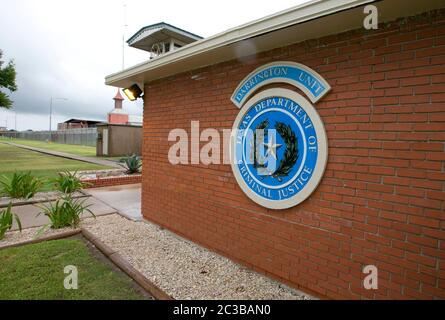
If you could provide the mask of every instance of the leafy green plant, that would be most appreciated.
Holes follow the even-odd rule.
[[[0,180],[0,187],[1,193],[5,194],[12,198],[21,198],[30,199],[39,191],[43,184],[42,180],[32,175],[31,172],[14,172],[13,176],[8,178],[9,177],[3,176]]]
[[[120,162],[124,164],[122,166],[126,169],[128,174],[130,174],[139,173],[142,165],[141,157],[136,155],[132,155],[121,159]]]
[[[79,177],[77,176],[77,172],[74,172],[74,173],[66,171],[67,172],[63,172],[59,173],[57,178],[53,180],[54,182],[55,189],[63,193],[67,194],[71,194],[75,192],[79,191],[87,186],[88,184],[81,181]]]
[[[67,227],[75,228],[79,226],[80,222],[81,216],[86,212],[90,213],[94,218],[95,216],[91,210],[89,209],[90,205],[85,205],[85,200],[76,200],[69,196],[66,196],[61,199],[42,206],[39,208],[43,211],[38,214],[43,214],[49,218],[51,228],[55,229],[59,229]]]
[[[18,216],[12,212],[12,205],[10,202],[8,206],[6,209],[0,211],[0,240],[3,239],[6,232],[7,231],[11,229],[13,224],[13,222],[14,218],[21,232],[22,229],[21,222]]]

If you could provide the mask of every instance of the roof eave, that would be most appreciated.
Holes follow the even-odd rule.
[[[179,49],[106,77],[106,84],[118,87],[124,87],[135,83],[142,84],[178,73],[195,69],[216,63],[233,59],[233,52],[242,40],[250,39],[260,45],[254,53],[272,49],[284,45],[303,41],[358,28],[363,24],[363,12],[361,7],[367,4],[375,2],[385,10],[379,10],[379,20],[388,21],[409,14],[421,12],[437,7],[441,7],[441,0],[425,0],[421,2],[408,2],[401,0],[315,0],[296,7],[262,18],[190,44]],[[242,51],[243,56],[253,54]],[[324,19],[322,24],[316,19]]]
[[[149,60],[117,73],[112,74],[106,77],[106,85],[119,86],[119,82],[125,79],[153,69],[158,68],[175,61],[207,51],[216,49],[225,45],[266,33],[292,25],[315,19],[321,17],[368,3],[374,2],[377,0],[314,0],[309,2],[265,17],[239,26],[207,38],[199,40],[180,49],[166,54],[155,59]]]

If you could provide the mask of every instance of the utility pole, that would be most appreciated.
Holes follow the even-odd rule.
[[[53,102],[55,100],[62,100],[66,101],[69,99],[65,98],[55,98],[51,97],[50,102],[49,119],[49,125],[50,139],[52,139],[52,120]]]
[[[51,134],[52,128],[52,109],[53,97],[51,97],[50,102],[49,120],[49,130]]]
[[[123,7],[123,25],[122,44],[122,70],[126,69],[125,68],[125,35],[126,27],[128,27],[127,22],[127,4],[124,4]]]

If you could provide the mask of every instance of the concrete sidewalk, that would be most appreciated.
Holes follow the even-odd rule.
[[[67,153],[56,151],[32,147],[5,141],[4,143],[17,147],[21,148],[50,155],[64,158],[69,159],[90,163],[117,168],[121,169],[122,167],[116,162],[109,160],[90,157],[81,156]]]
[[[31,205],[16,206],[13,207],[12,211],[19,216],[22,225],[22,229],[25,229],[42,226],[50,223],[48,218],[42,214],[38,215],[42,210],[37,206],[46,205],[49,203],[40,203],[36,205],[30,204]],[[93,197],[85,197],[79,199],[86,200],[84,205],[90,205],[89,209],[92,211],[95,216],[101,216],[116,213],[116,209],[112,208],[100,200]],[[92,216],[90,213],[87,213],[82,216],[82,218],[88,218]],[[18,227],[15,221],[13,225],[12,230],[17,230]]]
[[[87,196],[78,199],[85,200],[85,205],[90,205],[89,209],[92,211],[95,216],[100,216],[117,213],[131,220],[136,221],[142,220],[141,209],[141,184],[134,184],[130,185],[126,185],[101,188],[82,190]],[[12,211],[19,216],[23,229],[25,229],[42,226],[49,223],[49,219],[42,214],[38,215],[42,211],[38,206],[46,205],[50,202],[41,202],[36,205],[30,204],[14,206]],[[12,230],[17,230],[19,226],[14,222]],[[81,217],[86,218],[91,217],[91,214],[87,213]]]
[[[125,185],[109,187],[90,189],[84,190],[85,193],[89,194],[115,209],[120,214],[130,219],[135,221],[142,220],[141,209],[141,184],[134,184],[130,185]]]

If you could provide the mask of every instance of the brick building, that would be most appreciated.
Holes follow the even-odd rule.
[[[142,126],[142,117],[135,115],[130,115],[123,110],[123,103],[124,99],[121,94],[119,88],[113,100],[114,100],[114,109],[109,112],[107,116],[108,124],[117,125],[133,125]]]
[[[314,1],[187,45],[170,54],[157,57],[146,63],[107,77],[107,84],[119,87],[128,87],[136,83],[144,87],[143,164],[143,214],[145,218],[257,271],[323,298],[384,299],[445,299],[445,14],[443,1],[426,0],[419,1],[384,0],[379,2],[350,0],[336,1]],[[199,121],[201,131],[207,128],[231,129],[240,111],[231,101],[232,95],[244,78],[257,68],[276,61],[288,61],[302,64],[315,71],[327,81],[332,89],[313,105],[324,124],[328,143],[327,165],[319,185],[307,199],[295,206],[282,210],[269,209],[249,199],[241,188],[229,164],[171,165],[167,153],[174,142],[168,141],[169,131],[182,127],[190,133],[191,121]],[[363,29],[364,7],[370,2],[378,8],[379,24],[377,31]],[[365,290],[363,267],[374,264],[378,269],[378,290]],[[270,83],[252,94],[277,87],[291,90],[303,96],[308,94],[289,84]]]
[[[101,121],[94,120],[78,119],[69,119],[62,123],[58,123],[57,130],[62,131],[72,129],[91,128],[95,128],[99,123],[100,125]]]

